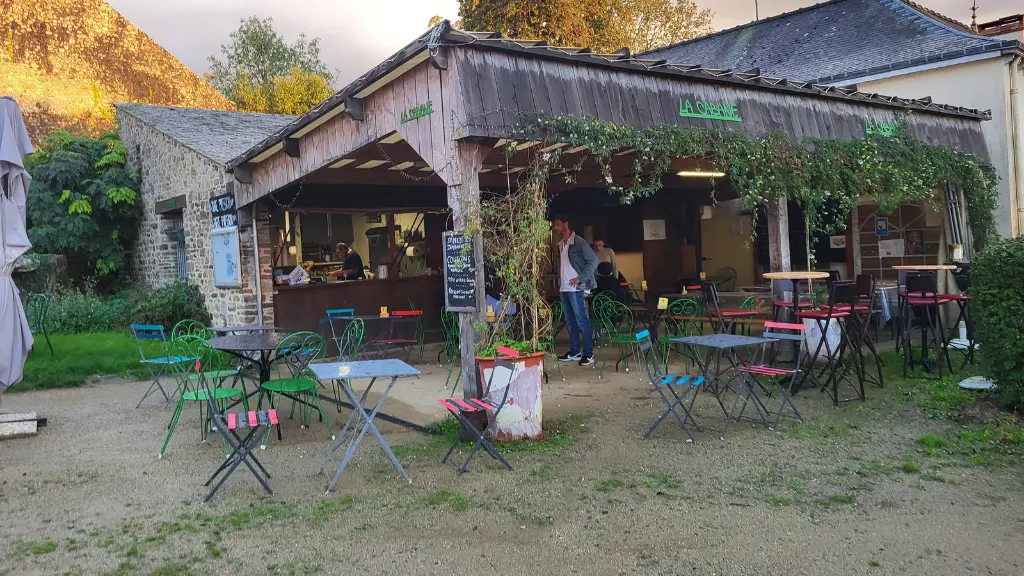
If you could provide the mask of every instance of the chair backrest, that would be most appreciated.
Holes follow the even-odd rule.
[[[826,279],[826,285],[830,291],[832,285],[836,282],[841,281],[842,279],[839,271],[830,269],[826,271],[828,273],[828,277]]]
[[[701,283],[701,289],[705,299],[705,311],[710,325],[714,334],[723,333],[727,332],[726,326],[721,314],[719,297],[716,286],[713,282],[706,281]]]
[[[856,283],[852,281],[837,281],[832,284],[829,293],[829,303],[832,310],[837,306],[842,307],[847,306],[851,308],[857,304],[858,298],[858,291]]]
[[[661,369],[661,363],[658,358],[657,353],[657,347],[653,345],[649,330],[642,330],[634,335],[636,339],[640,354],[643,359],[645,370],[651,383],[656,384],[660,382],[665,376]]]
[[[423,315],[423,310],[397,310],[391,312],[391,315],[397,317],[418,317]]]
[[[355,312],[353,308],[341,308],[337,309],[326,309],[326,318],[351,317],[355,315]]]
[[[906,292],[909,297],[926,298],[938,299],[936,278],[934,274],[930,272],[921,272],[919,273],[908,273],[906,279]]]
[[[805,342],[807,326],[802,323],[788,323],[784,322],[766,321],[763,337],[778,340],[783,340],[798,343],[797,350],[796,366],[801,366],[805,347],[799,344]],[[772,354],[769,356],[767,352],[767,345],[762,345],[762,358],[761,362],[764,364],[774,365],[778,350],[772,343],[771,348]]]
[[[317,360],[323,358],[325,345],[323,338],[318,334],[311,332],[298,332],[288,336],[280,343],[275,351],[273,366],[279,378],[303,378],[315,380],[315,376],[308,372],[308,366]]]
[[[31,330],[34,332],[46,331],[47,327],[47,319],[50,300],[47,295],[39,293],[33,293],[28,296],[25,308],[26,317]]]
[[[227,365],[224,355],[216,350],[202,337],[185,334],[171,340],[168,346],[168,356],[177,361],[170,363],[170,372],[178,382],[180,390],[190,390],[188,377],[194,370],[197,362],[200,366],[202,372],[207,373],[222,370]]]
[[[193,336],[208,340],[214,337],[212,330],[196,320],[188,319],[179,321],[172,329],[171,336],[172,341],[183,336]]]
[[[167,340],[164,325],[157,325],[130,324],[130,328],[139,351],[141,360],[148,360],[142,342],[143,340],[160,343],[160,354],[167,355]]]
[[[717,272],[716,276],[722,277],[719,280],[719,284],[721,284],[723,289],[727,292],[734,290],[737,277],[737,273],[735,269],[731,267],[723,267]]]
[[[358,356],[360,352],[363,340],[364,332],[364,321],[360,318],[354,318],[348,322],[340,336],[335,336],[334,340],[338,349],[339,357],[340,362],[354,361]]]
[[[606,329],[613,333],[623,334],[632,330],[634,321],[632,313],[628,306],[618,301],[610,300],[598,311],[598,318],[602,323]]]
[[[668,306],[667,313],[663,317],[664,326],[667,334],[676,337],[702,334],[704,321],[702,308],[697,301],[687,298],[673,300]]]
[[[860,274],[856,276],[856,283],[859,296],[863,298],[869,298],[873,296],[874,278],[867,274]]]

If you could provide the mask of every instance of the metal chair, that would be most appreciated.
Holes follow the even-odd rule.
[[[731,267],[722,267],[716,274],[717,280],[716,285],[721,287],[726,292],[730,292],[735,290],[735,288],[737,277],[737,273],[735,269]]]
[[[296,402],[300,405],[300,426],[304,428],[309,426],[310,411],[315,408],[333,440],[334,435],[319,398],[319,381],[308,369],[309,365],[322,358],[325,344],[321,336],[312,332],[299,332],[288,336],[280,343],[275,351],[272,369],[278,375],[260,386],[259,404],[261,407],[264,396],[268,398],[271,408],[278,409],[282,396],[292,400],[292,418]],[[262,437],[261,448],[266,448],[267,432]],[[278,439],[282,439],[280,425],[277,425]]]
[[[796,344],[797,354],[793,368],[783,367],[778,363],[779,353],[774,342],[762,345],[759,361],[737,367],[737,371],[745,372],[756,381],[762,390],[768,391],[768,387],[764,386],[761,381],[767,378],[776,392],[769,392],[767,396],[772,397],[777,394],[777,410],[768,410],[769,415],[774,414],[775,418],[771,425],[776,426],[787,412],[791,412],[797,419],[802,421],[802,417],[792,402],[792,396],[795,392],[797,384],[807,369],[804,365],[805,357],[806,324],[798,323],[786,323],[770,321],[765,323],[764,337],[779,341],[788,341]],[[742,417],[742,413],[737,418]]]
[[[172,356],[169,351],[164,325],[154,325],[132,324],[130,328],[139,351],[141,363],[146,366],[151,376],[152,381],[149,387],[137,405],[137,409],[143,405],[150,406],[162,405],[165,407],[175,400],[164,390],[160,379],[171,375],[174,365],[194,360],[194,358]],[[143,342],[159,344],[158,356],[147,357]],[[146,403],[146,399],[158,391],[164,398],[164,402]]]
[[[340,335],[334,334],[334,325],[331,321],[332,333],[332,338],[338,350],[338,362],[349,362],[357,360],[361,350],[364,333],[364,321],[360,318],[351,318]],[[332,389],[335,399],[338,403],[337,410],[341,411],[340,403],[342,399],[340,385],[351,385],[348,380],[331,379]]]
[[[928,349],[934,344],[937,363],[937,375],[940,379],[943,374],[943,359],[952,373],[952,365],[948,350],[941,318],[941,306],[952,301],[944,295],[938,293],[935,275],[930,273],[920,273],[906,275],[906,291],[903,300],[903,324],[904,376],[908,377],[912,366],[919,363],[929,374],[934,366],[928,355]],[[919,328],[921,335],[920,359],[914,359],[913,328]]]
[[[48,320],[48,312],[50,303],[50,299],[47,295],[39,293],[34,293],[29,295],[25,308],[25,312],[32,336],[42,333],[52,356],[54,354],[54,350],[49,337]]]
[[[658,342],[661,346],[665,372],[669,371],[670,357],[672,353],[683,356],[685,365],[697,366],[697,359],[692,347],[672,342],[672,339],[703,334],[704,326],[703,313],[700,303],[695,300],[687,298],[675,300],[669,304],[667,312],[662,319],[658,334]]]
[[[196,320],[188,319],[179,321],[172,329],[171,336],[172,341],[183,336],[191,336],[199,338],[203,340],[208,340],[214,337],[212,330]]]
[[[687,421],[692,423],[694,429],[700,433],[700,428],[692,416],[692,409],[698,391],[704,380],[704,376],[673,375],[661,370],[661,365],[647,329],[633,335],[643,361],[648,380],[655,389],[666,406],[665,410],[643,435],[643,439],[648,439],[651,433],[671,414],[691,441],[696,439],[687,425]]]
[[[639,361],[637,344],[633,332],[635,325],[632,313],[627,306],[620,302],[609,299],[596,310],[597,317],[605,332],[608,343],[616,346],[619,354],[615,364],[616,372],[622,362],[627,361],[625,371],[629,372],[628,360],[632,357],[639,371]],[[603,378],[603,372],[607,363],[607,356],[602,361],[599,373],[599,378]]]
[[[701,284],[701,289],[705,299],[705,311],[713,334],[735,334],[735,329],[738,321],[751,319],[757,315],[757,310],[723,310],[720,305],[717,287],[713,282],[706,281]]]
[[[829,304],[818,310],[804,310],[797,313],[797,318],[814,320],[821,333],[821,337],[809,361],[813,363],[818,357],[823,347],[826,352],[826,365],[822,370],[819,379],[827,372],[828,376],[821,381],[822,390],[827,392],[831,384],[830,396],[836,406],[842,401],[856,399],[865,400],[864,380],[860,371],[860,359],[854,361],[854,367],[857,372],[857,383],[850,381],[848,376],[849,362],[845,360],[846,352],[859,357],[858,340],[850,338],[846,320],[854,314],[857,303],[857,287],[853,281],[839,281],[834,283],[829,295]],[[833,320],[836,320],[840,329],[841,343],[835,351],[828,342],[828,328]],[[844,399],[839,398],[839,385],[841,381],[847,383],[857,394],[856,398]],[[800,387],[814,368],[807,371],[801,379]]]
[[[458,398],[437,399],[445,409],[461,423],[462,429],[470,432],[477,439],[466,460],[458,470],[459,475],[467,471],[469,463],[480,447],[493,458],[500,462],[511,472],[515,469],[486,438],[491,426],[496,422],[501,411],[508,401],[515,369],[515,361],[519,356],[518,351],[503,347],[498,347],[494,365],[482,395],[483,399],[472,398],[468,401]],[[495,376],[499,370],[507,371],[508,377],[501,400],[497,402],[488,400]],[[467,414],[473,415],[481,412],[488,414],[487,424],[479,431]],[[461,439],[458,435],[441,461],[441,465],[445,463],[452,454]]]

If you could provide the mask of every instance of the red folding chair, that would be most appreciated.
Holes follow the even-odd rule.
[[[789,323],[770,321],[765,323],[764,337],[779,341],[796,342],[797,355],[793,368],[781,366],[778,362],[779,352],[774,343],[762,345],[760,362],[737,367],[737,371],[746,372],[771,399],[778,394],[777,410],[769,409],[769,414],[775,414],[773,426],[779,423],[788,410],[793,416],[802,421],[802,417],[792,402],[792,396],[796,390],[797,383],[802,379],[805,371],[804,362],[806,355],[804,346],[806,325],[799,323]],[[764,380],[769,381],[771,385],[765,387]]]
[[[446,398],[438,399],[439,403],[461,423],[463,429],[469,431],[477,439],[465,462],[458,470],[459,475],[467,471],[469,462],[481,447],[494,459],[505,465],[509,471],[513,471],[513,467],[486,438],[488,432],[497,420],[499,413],[508,401],[515,368],[514,360],[519,358],[518,351],[503,347],[498,347],[493,369],[488,379],[486,388],[483,392],[483,399],[473,398],[467,401],[459,398]],[[487,401],[495,375],[500,369],[508,371],[508,379],[500,402],[494,403]],[[474,415],[483,411],[489,416],[487,423],[482,430],[478,430],[468,415]],[[443,465],[452,454],[460,439],[456,437],[446,455],[440,460]],[[504,356],[514,361],[500,357]]]

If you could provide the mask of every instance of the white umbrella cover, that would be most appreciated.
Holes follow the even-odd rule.
[[[0,355],[0,393],[21,380],[26,359],[33,344],[33,339],[12,273],[18,258],[31,248],[26,229],[26,198],[31,178],[25,169],[23,161],[26,156],[34,151],[24,125],[24,119],[16,102],[12,98],[0,98],[0,249]]]

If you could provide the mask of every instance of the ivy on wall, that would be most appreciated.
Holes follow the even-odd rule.
[[[563,148],[549,152],[545,159],[545,172],[560,163],[562,150],[585,146],[600,169],[609,192],[625,204],[661,191],[665,174],[671,173],[673,158],[696,158],[708,160],[716,170],[727,173],[730,183],[747,208],[762,207],[786,197],[795,201],[805,210],[811,231],[831,233],[842,227],[861,196],[871,197],[883,213],[890,213],[904,203],[937,202],[936,190],[954,189],[963,191],[976,250],[981,250],[995,233],[994,212],[996,207],[998,178],[993,167],[971,154],[923,143],[911,137],[903,120],[899,130],[870,134],[859,140],[833,140],[811,139],[797,142],[784,132],[773,132],[754,140],[738,132],[708,128],[656,126],[641,130],[596,119],[567,116],[543,116],[521,126],[522,134],[549,143],[565,143]],[[632,171],[623,185],[613,179],[611,163],[615,152],[634,149]],[[576,173],[583,168],[583,159],[574,169]],[[565,177],[572,181],[572,170]]]

